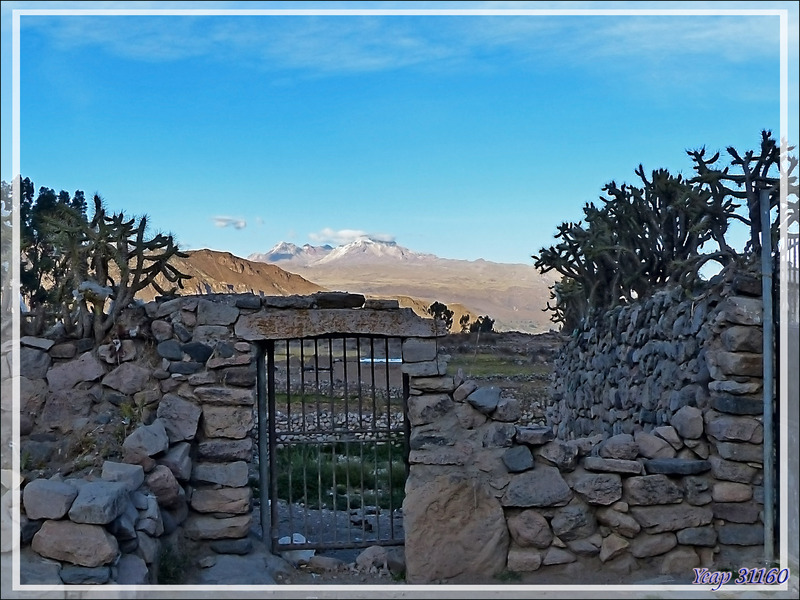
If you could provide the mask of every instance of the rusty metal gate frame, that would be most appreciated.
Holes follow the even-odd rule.
[[[408,478],[410,429],[407,406],[409,391],[409,377],[403,372],[401,396],[393,395],[390,383],[390,341],[402,348],[402,338],[378,335],[330,334],[323,336],[266,341],[260,348],[258,375],[258,431],[261,521],[264,542],[269,537],[273,554],[289,550],[353,549],[375,545],[390,546],[404,544],[404,537],[394,518],[398,508],[392,501],[392,445],[400,442],[404,470],[403,483]],[[307,536],[310,518],[309,501],[323,507],[321,455],[326,447],[334,465],[338,459],[360,459],[360,488],[361,515],[351,522],[351,482],[348,469],[345,492],[346,508],[338,510],[336,472],[332,471],[333,497],[331,510],[315,510],[317,519],[329,519],[326,525],[332,525],[332,536],[321,539],[319,534]],[[380,508],[377,516],[367,515],[362,499],[365,491],[365,444],[371,444],[374,452],[374,482],[378,480],[377,445],[385,445],[389,452],[388,466],[389,486],[388,526],[381,523]],[[278,448],[291,455],[295,446],[304,449],[316,447],[317,457],[316,474],[303,468],[304,495],[297,498],[291,498],[291,471],[289,477],[289,498],[278,499]],[[279,505],[281,500],[286,501],[289,511],[289,531],[283,531],[280,526]],[[376,351],[383,354],[386,366],[385,381],[376,382]],[[291,348],[299,349],[299,380],[293,387]],[[308,497],[308,474],[317,477],[317,498]],[[276,380],[278,366],[285,361],[286,379],[279,392]],[[335,363],[341,364],[342,376],[341,398],[336,393]],[[348,360],[354,358],[357,370],[355,383],[348,380]],[[334,341],[341,343],[342,357],[338,362],[333,359]],[[323,428],[324,409],[329,409],[329,429]],[[393,423],[392,412],[403,414],[401,424]],[[278,406],[277,393],[285,394],[286,402]],[[342,409],[345,416],[344,422],[334,427]],[[344,456],[337,454],[337,444],[343,444],[345,449]],[[355,354],[348,354],[348,342],[355,344]],[[306,355],[306,344],[314,344],[311,356]],[[345,539],[338,538],[341,527],[348,531]],[[378,411],[379,396],[383,395],[385,406]],[[386,427],[379,427],[379,419],[386,415]],[[320,381],[321,372],[327,374],[328,382]],[[349,448],[352,443],[359,451],[350,453]],[[299,425],[293,426],[292,416],[299,419]],[[351,407],[351,396],[357,404]],[[377,496],[381,489],[371,490]],[[312,371],[307,381],[306,370]]]

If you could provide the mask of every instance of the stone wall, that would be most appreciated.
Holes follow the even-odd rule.
[[[734,568],[757,565],[763,550],[760,401],[760,308],[756,298],[745,295],[752,285],[743,279],[736,286],[693,304],[663,293],[642,306],[618,310],[607,323],[570,342],[549,426],[536,426],[522,420],[520,401],[447,372],[448,357],[440,353],[437,339],[445,332],[394,303],[364,301],[363,297],[332,293],[290,298],[243,295],[191,297],[151,303],[126,315],[114,337],[96,349],[91,342],[23,337],[21,357],[21,455],[30,468],[58,463],[70,440],[79,440],[82,463],[64,464],[62,471],[23,482],[22,543],[55,563],[36,583],[83,582],[147,583],[157,581],[158,551],[180,534],[224,552],[243,552],[251,526],[254,435],[257,417],[256,366],[263,340],[314,336],[328,333],[383,334],[403,338],[403,371],[409,376],[410,470],[403,509],[407,583],[489,582],[500,573],[540,571],[546,583],[548,570],[591,569],[623,579],[645,566],[687,576],[693,567]]]
[[[556,403],[548,410],[549,424],[543,427],[521,422],[518,400],[502,397],[498,388],[480,388],[456,375],[412,381],[412,402],[411,467],[404,510],[408,583],[453,582],[489,582],[500,573],[541,571],[542,582],[549,582],[547,571],[597,573],[599,582],[627,580],[639,570],[679,576],[689,583],[694,566],[735,570],[744,565],[760,565],[763,554],[762,424],[761,419],[761,305],[755,294],[761,286],[751,278],[741,277],[697,302],[681,300],[679,292],[661,293],[641,305],[614,310],[603,324],[573,338],[564,350],[555,381]]]
[[[685,406],[736,414],[757,415],[762,411],[762,310],[760,280],[740,276],[730,284],[716,288],[697,300],[684,298],[681,288],[658,293],[641,304],[617,308],[607,313],[602,322],[587,331],[575,334],[561,353],[554,376],[554,403],[548,412],[548,420],[556,426],[558,438],[567,439],[600,433],[606,437],[621,433],[632,433],[638,428],[651,429],[668,424],[677,411]]]
[[[183,538],[210,545],[216,553],[248,553],[253,501],[252,483],[259,476],[254,454],[257,442],[257,358],[264,340],[314,336],[327,333],[380,334],[404,338],[403,352],[407,371],[420,375],[438,373],[436,337],[443,329],[390,301],[370,301],[361,296],[338,293],[321,293],[303,297],[260,297],[246,294],[187,297],[151,303],[123,315],[113,338],[95,348],[91,340],[65,340],[22,336],[20,359],[20,429],[22,470],[30,477],[22,483],[21,543],[45,559],[21,583],[93,583],[142,584],[158,582],[158,560],[161,550]]]

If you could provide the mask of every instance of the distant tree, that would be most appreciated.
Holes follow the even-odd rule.
[[[122,213],[108,214],[99,195],[93,196],[94,214],[90,221],[86,215],[87,203],[83,192],[79,190],[73,195],[42,187],[34,200],[33,182],[26,178],[20,180],[21,290],[30,310],[34,313],[34,326],[38,332],[47,324],[58,322],[62,324],[67,335],[74,337],[93,336],[98,343],[111,332],[122,310],[133,303],[138,292],[149,286],[164,295],[173,294],[189,276],[178,271],[170,262],[171,257],[187,257],[178,248],[171,235],[157,234],[151,238],[147,237],[148,217],[128,218]],[[155,279],[160,276],[174,286],[167,290],[162,288]],[[3,189],[4,203],[8,185],[4,183]]]
[[[476,332],[481,333],[488,332],[492,332],[495,321],[496,320],[492,319],[488,316],[480,316],[470,325],[469,330],[471,332]]]
[[[470,316],[468,313],[461,316],[459,320],[460,329],[461,333],[468,333],[470,330]]]
[[[30,311],[41,318],[46,305],[54,306],[61,303],[59,287],[70,277],[69,266],[59,261],[66,248],[75,242],[57,231],[62,226],[74,227],[87,224],[86,205],[83,192],[78,190],[72,198],[64,189],[58,195],[52,188],[40,187],[38,195],[34,199],[34,186],[28,177],[20,180],[20,248],[21,252],[20,289]]]
[[[1,245],[0,260],[0,312],[3,316],[2,323],[2,341],[4,342],[11,337],[12,320],[4,317],[10,315],[14,307],[14,303],[19,303],[12,285],[11,276],[12,254],[12,186],[3,180],[0,190],[0,241]]]
[[[445,323],[448,333],[452,327],[454,312],[448,309],[447,305],[436,301],[428,307],[428,312],[435,319],[443,321]]]

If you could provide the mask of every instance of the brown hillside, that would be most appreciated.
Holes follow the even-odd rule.
[[[293,295],[305,295],[326,290],[321,286],[313,283],[300,276],[286,271],[272,264],[251,261],[236,256],[230,253],[204,249],[186,252],[188,258],[173,258],[171,262],[179,271],[192,277],[184,283],[184,289],[180,291],[181,295],[220,293],[249,293],[280,296]],[[137,295],[144,301],[151,301],[157,294],[151,287]],[[170,286],[161,278],[158,283],[167,290]]]
[[[382,294],[373,294],[351,290],[343,290],[336,286],[327,288],[312,282],[299,275],[284,270],[273,264],[244,259],[227,252],[203,249],[186,252],[188,258],[173,258],[171,262],[179,271],[193,277],[184,283],[184,289],[179,291],[181,295],[220,293],[253,293],[271,296],[306,295],[326,290],[362,293],[369,298],[388,298],[398,300],[401,307],[410,308],[420,316],[429,317],[427,309],[436,299],[431,300],[402,295]],[[458,321],[464,313],[472,315],[472,320],[478,316],[477,312],[464,305],[454,303],[447,306],[454,312],[454,322],[453,331],[458,331]],[[153,289],[148,288],[136,296],[144,301],[152,301],[158,293]],[[166,289],[170,288],[163,279],[159,278],[158,283]]]

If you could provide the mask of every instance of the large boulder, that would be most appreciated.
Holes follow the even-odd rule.
[[[49,520],[44,522],[41,528],[34,536],[32,542],[32,549],[42,556],[86,567],[95,567],[110,563],[116,559],[119,549],[116,538],[100,525],[75,523],[71,521],[64,520],[56,521]]]
[[[409,584],[424,584],[438,582],[459,582],[471,577],[492,576],[501,572],[506,566],[509,538],[502,506],[492,493],[477,482],[457,474],[439,476],[428,480],[409,479],[403,508],[404,516],[406,563],[406,578]]]

